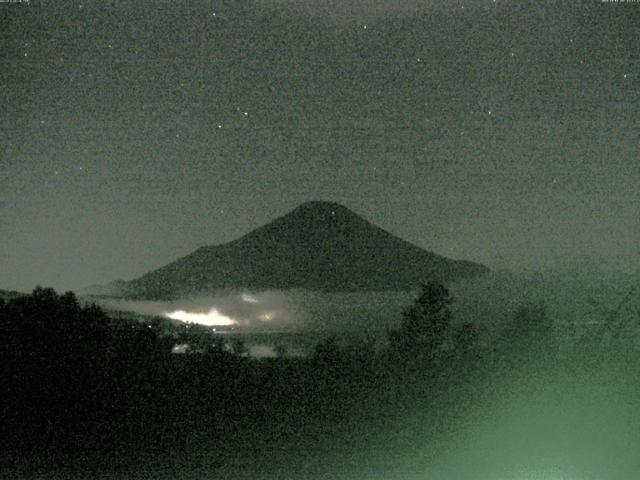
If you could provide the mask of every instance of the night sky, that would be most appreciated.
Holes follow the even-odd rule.
[[[442,255],[482,262],[491,268],[542,269],[589,265],[630,268],[640,263],[640,161],[640,3],[588,1],[425,0],[421,1],[343,0],[186,1],[12,2],[0,2],[0,289],[30,290],[36,283],[63,289],[136,277],[203,246],[227,242],[311,199],[336,201],[400,237]]]

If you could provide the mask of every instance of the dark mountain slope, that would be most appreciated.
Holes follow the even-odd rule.
[[[466,261],[451,260],[419,248],[373,225],[341,205],[328,202],[308,202],[268,224],[258,228],[238,239],[223,245],[204,247],[178,260],[126,284],[127,296],[162,299],[215,291],[222,289],[306,289],[326,291],[357,291],[410,289],[429,279],[448,280],[481,274],[489,270],[485,266]]]

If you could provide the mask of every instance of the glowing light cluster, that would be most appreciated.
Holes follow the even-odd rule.
[[[225,326],[237,324],[236,320],[221,313],[216,308],[212,308],[206,313],[194,313],[180,310],[164,313],[169,318],[187,323],[193,323],[208,326]]]
[[[247,303],[258,303],[258,300],[252,295],[248,293],[242,293],[241,296],[242,300]]]

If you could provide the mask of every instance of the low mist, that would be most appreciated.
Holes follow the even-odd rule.
[[[287,332],[312,335],[315,339],[335,334],[347,338],[367,337],[385,343],[390,330],[397,328],[401,320],[403,310],[416,298],[416,291],[395,291],[348,293],[329,293],[297,290],[283,291],[229,291],[211,295],[165,302],[101,298],[97,303],[110,310],[185,320],[207,317],[214,320],[204,325],[216,326],[215,318],[223,319],[218,324],[224,329],[247,333]],[[638,315],[632,304],[620,305],[625,296],[638,281],[637,275],[601,275],[590,273],[520,273],[497,271],[475,278],[450,283],[448,287],[454,298],[452,306],[453,324],[471,323],[477,326],[484,342],[490,342],[513,318],[519,307],[533,306],[542,307],[554,323],[558,335],[569,340],[591,325],[597,324],[613,311],[621,307],[618,313],[622,319]]]

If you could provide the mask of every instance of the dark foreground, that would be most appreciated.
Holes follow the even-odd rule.
[[[167,345],[142,328],[131,327],[131,332],[114,331],[99,311],[59,303],[62,297],[3,308],[3,389],[0,475],[7,478],[116,479],[531,479],[633,479],[640,469],[640,417],[639,358],[633,345],[623,339],[585,341],[569,351],[560,349],[550,337],[513,337],[482,350],[471,345],[427,357],[324,345],[313,358],[253,360],[218,349],[191,355],[170,355]],[[51,329],[47,307],[84,324],[82,339],[74,328]],[[27,332],[16,327],[20,315],[36,318]]]

